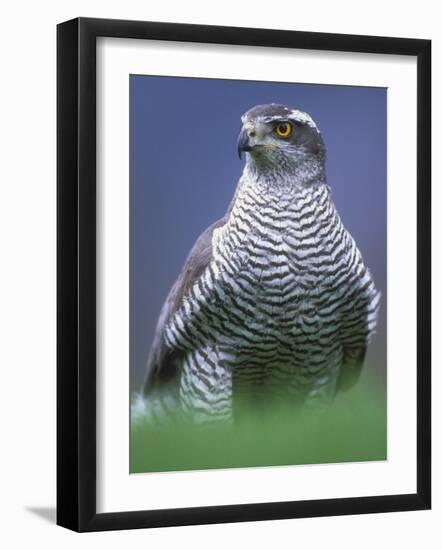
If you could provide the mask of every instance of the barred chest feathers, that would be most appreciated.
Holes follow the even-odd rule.
[[[324,184],[310,189],[300,188],[262,192],[259,185],[246,179],[241,187],[228,223],[222,228],[215,230],[213,238],[214,262],[218,271],[216,282],[224,291],[224,304],[228,311],[237,314],[250,332],[256,332],[259,338],[273,336],[282,341],[293,336],[302,327],[305,316],[312,322],[316,321],[315,298],[325,289],[327,275],[332,267],[333,254],[342,249],[342,231],[335,231],[336,219],[334,208],[328,197],[328,189]]]
[[[172,345],[181,346],[190,352],[183,378],[183,402],[188,402],[199,373],[212,376],[214,384],[222,385],[224,396],[236,385],[235,391],[254,395],[260,393],[265,382],[266,397],[271,392],[291,395],[294,400],[329,401],[334,396],[339,369],[343,359],[343,343],[352,346],[364,345],[375,326],[378,297],[369,273],[352,238],[345,229],[330,198],[328,187],[322,183],[308,187],[282,186],[271,190],[244,174],[227,223],[213,232],[212,243],[213,259],[169,324],[167,335]],[[213,412],[216,399],[209,404]]]

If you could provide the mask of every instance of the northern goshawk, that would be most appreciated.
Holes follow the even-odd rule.
[[[331,403],[336,393],[352,386],[360,374],[369,338],[375,328],[380,295],[352,237],[345,228],[331,199],[325,169],[326,151],[320,131],[309,114],[282,104],[257,105],[243,115],[237,151],[246,156],[245,166],[232,201],[224,217],[205,230],[196,242],[162,308],[148,361],[142,406],[154,417],[162,416],[178,408],[195,422],[236,419],[236,402],[252,403],[259,410],[285,403],[295,407],[314,406]]]

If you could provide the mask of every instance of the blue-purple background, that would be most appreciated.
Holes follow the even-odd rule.
[[[377,333],[371,346],[370,363],[383,380],[386,370],[386,88],[375,88],[219,80],[131,75],[130,80],[130,255],[130,381],[132,390],[138,389],[143,379],[146,360],[161,306],[197,236],[210,224],[223,215],[232,197],[243,166],[236,153],[236,141],[242,113],[257,104],[276,102],[297,107],[310,113],[322,132],[327,149],[327,175],[333,198],[343,221],[355,239],[383,297]]]

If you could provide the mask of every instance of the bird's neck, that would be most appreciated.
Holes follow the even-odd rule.
[[[241,269],[250,254],[273,255],[275,250],[281,252],[294,245],[293,238],[298,244],[305,234],[307,239],[321,231],[327,231],[331,221],[335,222],[337,216],[327,185],[320,183],[307,187],[297,187],[285,193],[279,188],[267,189],[246,177],[242,177],[227,219],[226,224],[214,230],[213,243],[214,258],[224,265],[232,265],[237,269]]]
[[[296,158],[283,155],[272,161],[265,157],[252,157],[248,155],[241,179],[258,188],[262,188],[267,191],[274,192],[281,192],[285,194],[296,194],[305,189],[323,184],[326,185],[326,179],[325,164],[323,156],[307,156],[301,155]]]
[[[320,180],[307,186],[297,185],[296,184],[275,186],[263,181],[252,178],[245,172],[240,180],[236,194],[229,213],[228,221],[223,230],[226,237],[232,228],[244,237],[253,230],[252,224],[244,223],[250,219],[269,215],[275,222],[275,226],[270,229],[275,232],[281,231],[282,233],[287,230],[287,223],[298,225],[306,216],[306,211],[311,217],[309,223],[314,224],[323,222],[321,217],[325,208],[334,210],[334,206],[330,196],[330,191],[328,186]],[[280,223],[282,219],[285,223]]]

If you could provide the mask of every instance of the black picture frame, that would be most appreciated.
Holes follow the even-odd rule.
[[[430,241],[431,189],[431,40],[349,35],[149,22],[80,18],[59,24],[57,30],[57,121],[57,178],[58,182],[57,217],[58,234],[57,247],[57,521],[59,525],[79,532],[152,527],[387,512],[430,509],[431,503],[431,329],[430,291],[431,277]],[[96,513],[96,200],[96,37],[110,37],[289,48],[415,56],[417,60],[417,299],[417,492],[413,494],[235,505],[109,513]]]

